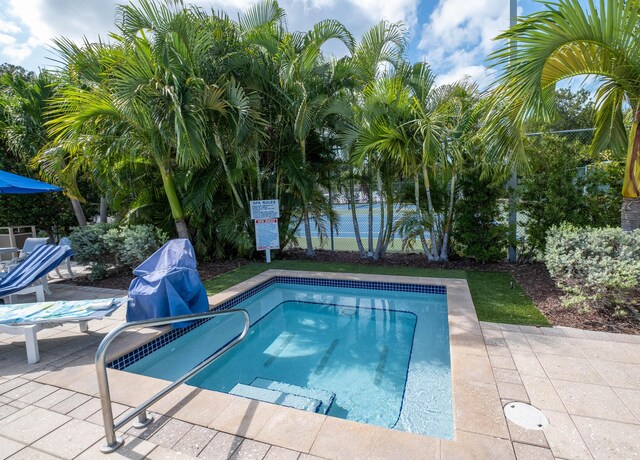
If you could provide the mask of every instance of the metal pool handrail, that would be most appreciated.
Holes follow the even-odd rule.
[[[125,443],[122,438],[116,436],[116,430],[138,416],[138,421],[133,425],[138,428],[142,428],[151,422],[154,418],[147,416],[146,409],[184,382],[199,372],[218,357],[232,348],[245,338],[250,326],[250,318],[248,312],[242,308],[229,310],[191,314],[168,318],[164,318],[125,323],[112,330],[101,342],[96,353],[96,368],[106,440],[107,444],[101,447],[102,453],[112,453]],[[117,336],[124,331],[132,328],[160,326],[179,322],[197,320],[222,315],[234,314],[239,313],[244,316],[244,327],[240,335],[171,384],[122,416],[118,421],[114,421],[107,372],[106,353],[108,348]]]

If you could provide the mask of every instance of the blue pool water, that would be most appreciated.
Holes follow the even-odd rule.
[[[239,303],[236,308],[246,308],[251,317],[252,326],[245,340],[186,383],[193,386],[245,396],[301,408],[341,418],[422,434],[450,438],[452,434],[451,380],[446,295],[442,294],[275,283]],[[243,326],[239,315],[226,315],[206,322],[126,367],[127,371],[169,380],[178,378],[237,335]]]

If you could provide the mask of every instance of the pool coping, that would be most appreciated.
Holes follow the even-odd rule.
[[[277,276],[401,283],[446,286],[447,296],[452,382],[454,431],[452,440],[414,434],[297,410],[226,394],[182,385],[152,407],[152,411],[235,435],[327,458],[354,458],[368,456],[392,457],[400,453],[406,458],[438,458],[465,448],[472,438],[474,443],[498,443],[509,441],[510,437],[481,329],[466,280],[458,279],[281,270],[268,270],[208,298],[211,309],[228,300]],[[113,402],[136,406],[152,394],[167,385],[166,381],[109,369]],[[143,343],[129,343],[123,352],[136,348]]]

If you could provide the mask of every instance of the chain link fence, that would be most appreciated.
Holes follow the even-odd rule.
[[[359,251],[358,234],[365,252],[373,252],[376,246],[381,226],[385,224],[389,213],[381,213],[380,208],[385,206],[375,184],[371,186],[372,181],[363,180],[347,165],[343,165],[332,171],[323,186],[325,197],[331,204],[332,213],[324,213],[318,221],[311,219],[313,248],[334,251]],[[397,228],[398,221],[415,210],[415,202],[400,199],[393,205],[393,235],[386,252],[393,253],[410,253],[421,252],[420,242],[414,241],[409,245],[403,245],[403,236]],[[535,143],[545,135],[558,136],[570,143],[577,142],[585,146],[589,145],[593,137],[593,128],[557,131],[535,132],[526,134],[529,143]],[[517,242],[526,241],[527,215],[518,206],[515,231]],[[406,182],[394,183],[394,193],[401,197],[411,196],[414,184]],[[509,221],[509,195],[505,184],[505,197],[501,202],[502,211],[499,220],[506,225]],[[306,249],[304,228],[301,224],[296,233],[296,241],[291,245]],[[576,171],[576,177],[586,174],[586,166]],[[404,188],[410,193],[401,193]],[[515,196],[519,196],[517,187]]]

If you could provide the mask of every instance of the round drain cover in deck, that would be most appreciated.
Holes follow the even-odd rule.
[[[547,417],[538,409],[528,404],[520,402],[512,402],[504,405],[504,412],[507,418],[512,422],[526,429],[541,430],[549,424]]]

